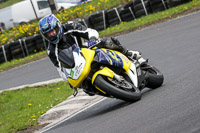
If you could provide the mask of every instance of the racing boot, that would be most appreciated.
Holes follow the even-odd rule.
[[[141,58],[141,53],[139,51],[127,50],[126,55],[128,58],[132,59],[137,60]]]

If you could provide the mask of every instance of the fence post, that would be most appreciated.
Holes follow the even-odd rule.
[[[103,15],[104,27],[104,31],[106,28],[106,20],[105,15],[105,11],[104,10],[102,11]]]
[[[130,6],[129,9],[134,19],[136,18]]]
[[[7,59],[6,52],[3,44],[2,47],[2,48],[5,61],[7,62]]]
[[[164,0],[161,0],[164,6],[165,10],[167,10],[166,4],[165,4]]]
[[[24,38],[23,40],[26,51],[28,57],[29,55],[29,53],[27,48],[26,41]]]
[[[43,43],[46,50],[47,48],[47,47],[44,37],[42,37],[43,41]]]
[[[120,20],[120,24],[122,21],[119,14],[117,9],[115,7],[114,9],[117,15],[119,20]]]
[[[148,12],[147,11],[143,0],[141,0],[143,6],[145,11],[146,15],[148,15]]]
[[[21,48],[24,56],[25,58],[25,53],[23,48],[21,39],[19,39],[19,44],[20,42]]]
[[[88,27],[84,19],[82,19],[83,22],[86,27],[88,28]]]

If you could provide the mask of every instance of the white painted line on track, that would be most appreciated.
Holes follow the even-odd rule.
[[[99,103],[105,100],[106,99],[108,98],[105,97],[100,100],[82,109],[75,113],[70,116],[68,116],[64,118],[63,117],[61,121],[59,118],[59,120],[50,124],[45,127],[44,127],[43,131],[41,128],[41,131],[37,131],[36,133],[43,133],[58,125],[63,122],[68,120],[82,112]]]

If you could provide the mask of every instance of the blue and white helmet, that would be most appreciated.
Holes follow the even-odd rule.
[[[41,35],[47,40],[52,43],[57,44],[62,37],[63,35],[63,30],[62,26],[60,22],[55,15],[51,14],[44,17],[45,18],[40,19],[39,23],[39,27]]]

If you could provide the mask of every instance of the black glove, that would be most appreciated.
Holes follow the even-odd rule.
[[[111,39],[113,42],[115,44],[119,46],[121,46],[121,44],[117,38],[115,37],[111,37]]]

